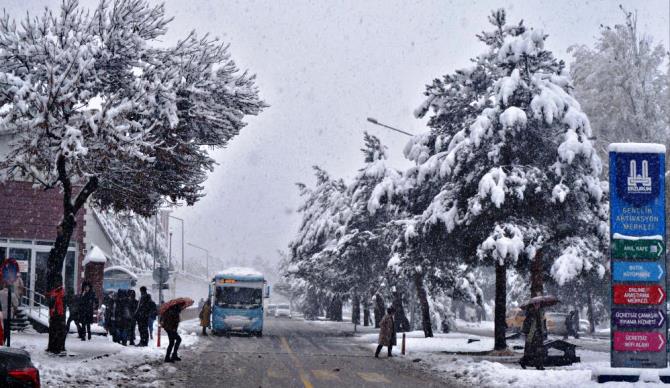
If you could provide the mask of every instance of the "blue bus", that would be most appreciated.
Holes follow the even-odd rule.
[[[269,296],[269,288],[262,274],[254,270],[246,268],[233,267],[216,274],[210,286],[210,295],[212,303],[212,330],[214,334],[219,335],[227,334],[231,332],[242,332],[257,336],[262,336],[263,330],[263,300]]]

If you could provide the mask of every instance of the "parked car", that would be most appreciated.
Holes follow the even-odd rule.
[[[40,378],[38,369],[33,364],[29,353],[23,350],[14,348],[0,347],[0,386],[11,388],[40,388]]]
[[[275,304],[268,304],[266,311],[266,315],[269,316],[274,316],[276,313],[277,305]]]
[[[290,309],[290,306],[287,304],[278,304],[276,309],[275,316],[276,317],[286,317],[290,318],[292,317]]]
[[[508,310],[508,313],[506,318],[506,322],[507,330],[516,333],[521,332],[521,331],[525,317],[525,311],[520,308],[516,307]]]
[[[567,313],[550,312],[546,312],[545,315],[547,333],[557,335],[563,335],[567,334],[567,328],[565,322],[568,315]]]

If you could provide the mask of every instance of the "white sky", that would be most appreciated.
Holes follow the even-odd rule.
[[[612,25],[624,20],[618,5],[638,11],[639,28],[667,46],[669,1],[445,1],[348,0],[344,1],[270,1],[173,0],[167,2],[168,14],[175,17],[165,41],[170,44],[193,29],[202,34],[209,33],[231,43],[230,49],[238,66],[256,73],[262,97],[272,106],[258,117],[248,120],[249,124],[226,148],[213,153],[219,165],[206,183],[206,197],[194,207],[179,209],[174,214],[186,220],[186,240],[209,249],[212,255],[243,263],[257,255],[276,260],[276,249],[285,249],[298,227],[300,198],[294,182],[314,183],[311,165],[319,164],[335,176],[351,178],[362,163],[361,144],[364,129],[376,135],[389,147],[392,162],[400,167],[405,165],[401,152],[407,137],[369,124],[364,120],[369,116],[414,133],[425,130],[423,123],[413,118],[412,112],[422,101],[423,86],[433,79],[468,64],[468,60],[484,49],[474,35],[488,27],[487,17],[492,8],[507,8],[509,21],[525,20],[527,26],[543,29],[550,36],[546,44],[558,57],[570,62],[566,49],[574,43],[592,45],[601,25]],[[32,14],[54,0],[3,0],[2,4],[11,15],[23,15],[28,9]],[[174,223],[175,245],[179,247],[179,224]],[[187,259],[201,253],[187,247]],[[95,1],[82,1],[88,6]]]

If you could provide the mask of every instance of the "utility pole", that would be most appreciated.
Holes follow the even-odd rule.
[[[185,245],[184,236],[185,238],[184,229],[184,220],[181,218],[170,215],[169,217],[173,219],[177,220],[181,222],[181,266],[182,272],[185,272],[184,257],[184,243]]]
[[[172,237],[173,233],[171,231],[169,234],[169,255],[168,268],[169,270],[172,266],[171,262],[172,250]]]

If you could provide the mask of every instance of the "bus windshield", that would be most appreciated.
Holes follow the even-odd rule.
[[[247,309],[260,307],[262,303],[262,289],[258,288],[251,288],[228,286],[230,287],[216,287],[216,295],[215,302],[217,307],[234,308],[247,308]]]

